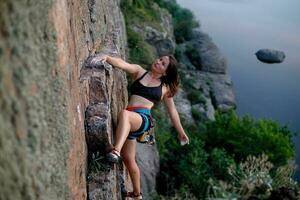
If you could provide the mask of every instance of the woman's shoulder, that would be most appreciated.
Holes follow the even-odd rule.
[[[133,74],[132,79],[135,80],[136,80],[146,74],[144,73],[147,73],[147,70],[146,70],[140,66],[140,69],[136,72],[138,73]]]
[[[170,90],[168,86],[164,84],[162,84],[162,98],[163,100],[165,96],[169,96],[170,92]]]

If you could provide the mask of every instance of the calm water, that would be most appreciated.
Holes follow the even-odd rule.
[[[300,0],[288,0],[284,1],[280,0],[176,0],[180,5],[191,10],[200,22],[202,30],[210,35],[215,43],[220,49],[228,61],[229,71],[233,81],[237,104],[237,113],[241,116],[245,114],[249,114],[256,118],[266,118],[276,120],[283,125],[287,125],[293,132],[300,132],[300,91],[299,87],[300,79]],[[284,51],[286,55],[285,61],[280,64],[264,64],[258,61],[253,53],[262,48],[271,48]],[[297,155],[296,162],[300,166],[300,133],[299,136],[293,138],[296,148]],[[296,178],[300,181],[300,171],[299,168],[296,174]]]

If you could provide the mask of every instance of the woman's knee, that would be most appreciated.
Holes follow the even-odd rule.
[[[122,159],[126,166],[133,166],[131,165],[136,164],[135,157],[132,155],[130,155],[125,153],[121,153],[122,155]]]
[[[118,119],[125,119],[126,117],[126,120],[129,116],[129,111],[124,109],[122,110],[118,113]]]
[[[126,167],[129,171],[135,171],[139,170],[138,166],[135,160],[128,160],[124,161],[123,159],[123,161]]]

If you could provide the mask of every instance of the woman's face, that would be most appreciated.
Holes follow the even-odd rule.
[[[169,60],[169,56],[163,56],[159,58],[154,61],[152,65],[152,70],[153,70],[157,73],[164,75],[165,75],[165,73],[167,69],[170,62]]]

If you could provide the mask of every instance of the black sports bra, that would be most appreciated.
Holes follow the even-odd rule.
[[[148,72],[147,70],[141,77],[135,80],[132,84],[130,88],[131,94],[132,95],[137,95],[145,98],[154,103],[157,102],[159,102],[161,100],[162,92],[162,82],[159,86],[153,87],[147,87],[141,84],[140,81]]]

